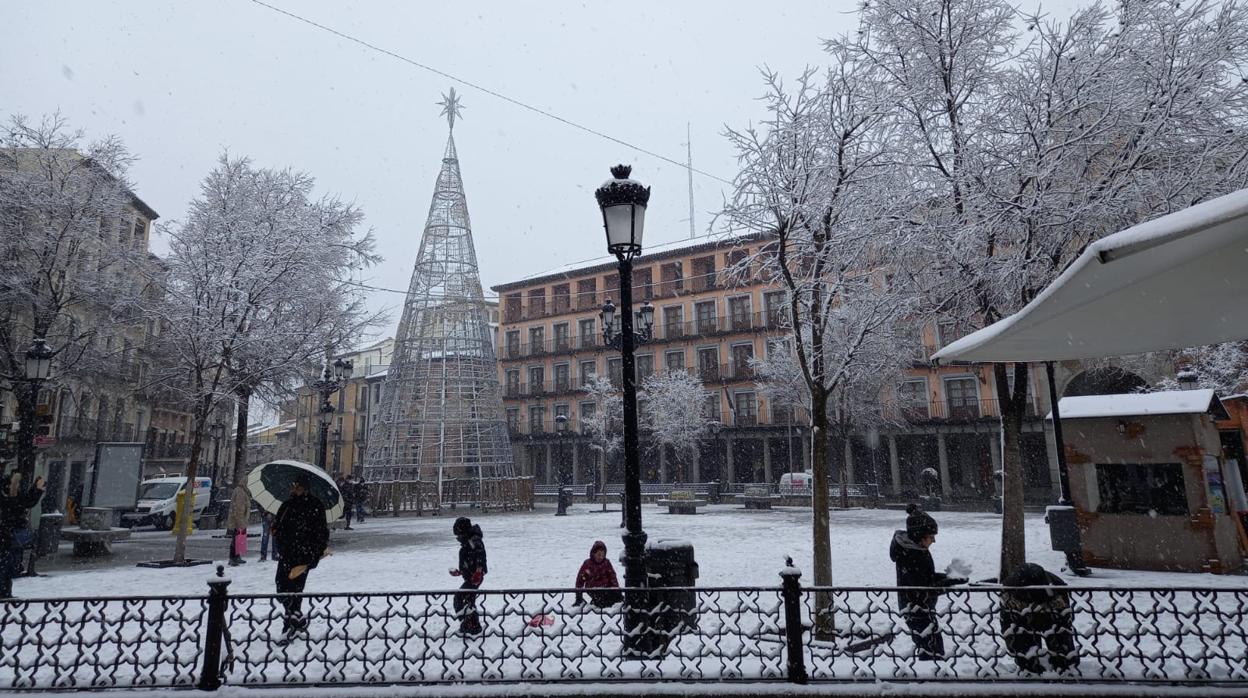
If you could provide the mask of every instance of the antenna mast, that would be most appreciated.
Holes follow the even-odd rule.
[[[690,240],[697,236],[695,234],[694,209],[694,200],[693,179],[692,175],[693,171],[691,147],[690,125],[687,121],[687,138],[686,142],[687,150],[687,165],[688,187]]]

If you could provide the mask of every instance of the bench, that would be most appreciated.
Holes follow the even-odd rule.
[[[61,537],[73,543],[73,556],[78,557],[94,557],[112,554],[112,543],[130,538],[131,533],[130,529],[117,528],[104,530],[68,529],[62,530]]]
[[[776,495],[772,495],[770,487],[763,485],[745,486],[743,493],[739,498],[739,501],[743,502],[746,509],[771,509],[773,502],[781,498]]]
[[[693,490],[670,490],[666,498],[662,498],[657,501],[657,505],[668,507],[669,514],[693,515],[698,513],[697,509],[707,504],[706,499],[696,499]]]

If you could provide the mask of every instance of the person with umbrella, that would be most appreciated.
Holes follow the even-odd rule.
[[[329,533],[325,504],[311,493],[311,476],[301,473],[295,476],[290,486],[290,495],[279,507],[272,525],[273,540],[281,551],[275,578],[277,594],[298,594],[303,592],[310,572],[327,553]],[[307,622],[302,613],[302,597],[290,596],[281,599],[286,611],[283,620],[283,632],[288,642],[296,633],[307,630]]]

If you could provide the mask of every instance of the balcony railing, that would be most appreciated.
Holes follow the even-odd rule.
[[[995,419],[1002,416],[998,399],[957,398],[941,400],[922,401],[906,404],[890,404],[884,406],[885,416],[913,423],[933,421],[972,421],[984,419]],[[1031,417],[1039,416],[1039,410],[1035,400],[1029,400],[1025,409],[1025,415]]]
[[[189,458],[191,454],[191,443],[171,443],[149,442],[144,449],[145,458],[150,459],[182,459]],[[201,459],[203,452],[201,449]]]
[[[134,425],[130,423],[107,421],[101,421],[95,418],[86,418],[66,417],[61,420],[56,435],[58,439],[64,441],[73,440],[90,442],[135,441],[135,432]]]

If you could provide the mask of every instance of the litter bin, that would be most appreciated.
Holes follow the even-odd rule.
[[[58,550],[64,518],[64,514],[58,513],[45,513],[40,515],[36,544],[36,554],[40,556],[46,556],[54,553]]]
[[[556,516],[566,516],[568,508],[570,507],[573,497],[573,489],[570,487],[560,487],[558,491],[557,506]]]
[[[585,486],[585,493],[586,501],[592,503],[596,501],[595,492],[595,488],[592,483]]]
[[[713,504],[717,504],[721,503],[720,483],[716,480],[711,482],[707,483],[707,498],[709,503]]]
[[[1081,544],[1075,509],[1069,506],[1049,506],[1046,510],[1046,519],[1049,525],[1052,550],[1064,553],[1075,552],[1081,552]]]
[[[687,541],[658,539],[647,544],[647,569],[650,588],[650,601],[654,610],[654,627],[660,631],[666,642],[677,634],[698,629],[697,595],[695,590],[664,591],[664,587],[694,587],[698,576],[698,565],[695,559],[693,544]]]

